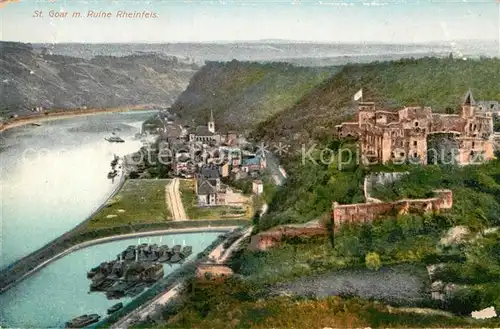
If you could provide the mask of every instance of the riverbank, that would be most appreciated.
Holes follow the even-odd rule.
[[[2,132],[12,128],[35,123],[63,119],[67,119],[75,117],[110,113],[136,111],[148,111],[157,108],[163,107],[150,104],[145,104],[143,105],[138,105],[126,107],[110,108],[99,109],[99,108],[86,109],[50,110],[46,112],[38,114],[34,114],[29,116],[22,116],[8,120],[4,122],[0,123],[0,132]]]

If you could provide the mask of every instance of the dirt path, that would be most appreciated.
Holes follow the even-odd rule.
[[[180,196],[179,185],[180,183],[178,178],[174,178],[166,187],[166,191],[165,195],[167,204],[172,213],[173,219],[175,221],[182,220],[186,220],[187,218],[182,201]]]

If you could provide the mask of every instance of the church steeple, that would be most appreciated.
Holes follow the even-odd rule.
[[[213,111],[211,110],[210,110],[210,118],[208,122],[208,129],[211,133],[215,133],[215,124],[213,115]]]

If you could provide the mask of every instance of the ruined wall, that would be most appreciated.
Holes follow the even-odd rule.
[[[200,264],[196,271],[196,277],[201,280],[217,280],[224,279],[233,275],[232,269],[227,266],[218,264],[210,264]]]
[[[403,199],[392,202],[374,203],[365,203],[344,205],[340,205],[336,202],[333,202],[332,211],[332,217],[334,228],[338,228],[345,224],[354,223],[369,223],[378,217],[385,214],[401,214],[417,212],[438,212],[442,209],[449,209],[453,206],[452,190],[435,190],[436,197],[424,199]]]
[[[280,226],[252,236],[249,248],[251,250],[258,251],[262,251],[277,245],[286,238],[291,238],[296,237],[307,238],[316,236],[327,235],[327,229],[317,221],[313,221],[303,224],[293,224]]]
[[[337,132],[338,136],[342,138],[349,137],[357,137],[359,134],[359,126],[358,122],[347,122],[337,126]]]

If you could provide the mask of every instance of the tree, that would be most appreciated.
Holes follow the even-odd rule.
[[[377,270],[381,267],[381,263],[380,256],[375,252],[371,252],[365,255],[365,263],[367,268],[373,270]]]

